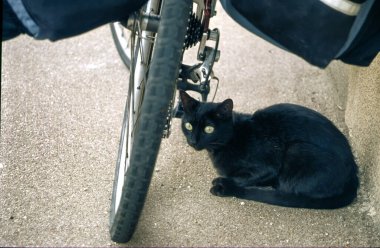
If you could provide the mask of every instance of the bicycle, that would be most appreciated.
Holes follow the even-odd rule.
[[[214,79],[218,81],[212,70],[214,62],[218,61],[220,54],[218,49],[219,39],[219,29],[209,30],[209,24],[210,18],[216,15],[215,6],[217,0],[150,0],[142,9],[133,15],[125,23],[111,23],[111,30],[117,49],[122,60],[130,71],[129,86],[122,127],[112,195],[110,219],[110,231],[111,239],[116,242],[126,242],[130,240],[136,227],[145,201],[162,138],[166,138],[170,136],[171,119],[183,115],[180,100],[174,108],[176,89],[200,93],[202,101],[206,101],[210,92],[210,82]],[[199,44],[197,58],[200,62],[193,65],[186,65],[182,63],[184,53],[186,49]],[[212,41],[213,47],[209,45]]]

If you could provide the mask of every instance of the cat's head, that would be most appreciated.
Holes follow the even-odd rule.
[[[184,91],[180,91],[180,96],[184,110],[184,114],[182,118],[182,128],[183,132],[186,137],[188,144],[197,150],[207,149],[210,150],[214,150],[220,148],[230,141],[233,134],[233,102],[230,98],[220,103],[203,103],[196,100],[191,97]]]

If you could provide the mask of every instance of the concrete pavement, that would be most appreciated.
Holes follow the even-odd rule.
[[[108,212],[119,136],[126,93],[128,74],[117,55],[108,27],[103,27],[84,35],[59,42],[35,41],[27,37],[20,37],[2,44],[1,105],[0,209],[0,246],[103,246],[118,245],[110,241],[108,234]],[[194,151],[188,147],[179,129],[179,120],[174,120],[172,136],[163,142],[147,201],[136,232],[133,238],[127,245],[134,246],[380,246],[380,229],[374,226],[364,184],[356,202],[346,208],[332,211],[320,210],[289,209],[231,198],[216,198],[209,193],[211,181],[216,175],[206,153]],[[251,112],[274,103],[289,102],[301,104],[317,110],[329,117],[347,135],[344,119],[346,82],[336,80],[344,77],[344,67],[333,63],[327,70],[320,70],[250,34],[236,24],[219,8],[218,15],[211,25],[221,29],[221,58],[215,67],[215,73],[221,79],[216,101],[220,101],[228,97],[233,98],[236,111]]]

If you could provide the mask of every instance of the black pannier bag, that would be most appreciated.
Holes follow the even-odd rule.
[[[380,50],[380,0],[374,0],[260,0],[221,0],[223,7],[232,18],[248,30],[273,44],[301,57],[310,63],[321,68],[326,67],[333,59],[339,59],[346,63],[362,66],[368,66]]]

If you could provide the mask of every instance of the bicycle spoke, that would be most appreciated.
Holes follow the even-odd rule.
[[[140,90],[140,97],[137,108],[140,108],[144,99],[145,87],[147,80],[148,73],[150,68],[150,64],[148,62],[149,56],[150,58],[150,54],[148,51],[144,51],[144,48],[143,41],[147,41],[153,45],[154,43],[154,35],[149,36],[151,35],[146,34],[145,33],[146,37],[144,37],[141,29],[140,23],[137,23],[137,33],[136,35],[138,39],[137,44],[135,51],[136,52],[139,50],[141,58],[141,61],[139,61],[143,66],[145,70],[144,74],[139,84],[137,89]],[[134,123],[132,131],[132,136],[134,133],[134,131],[140,117],[140,112],[138,112],[135,120]]]

